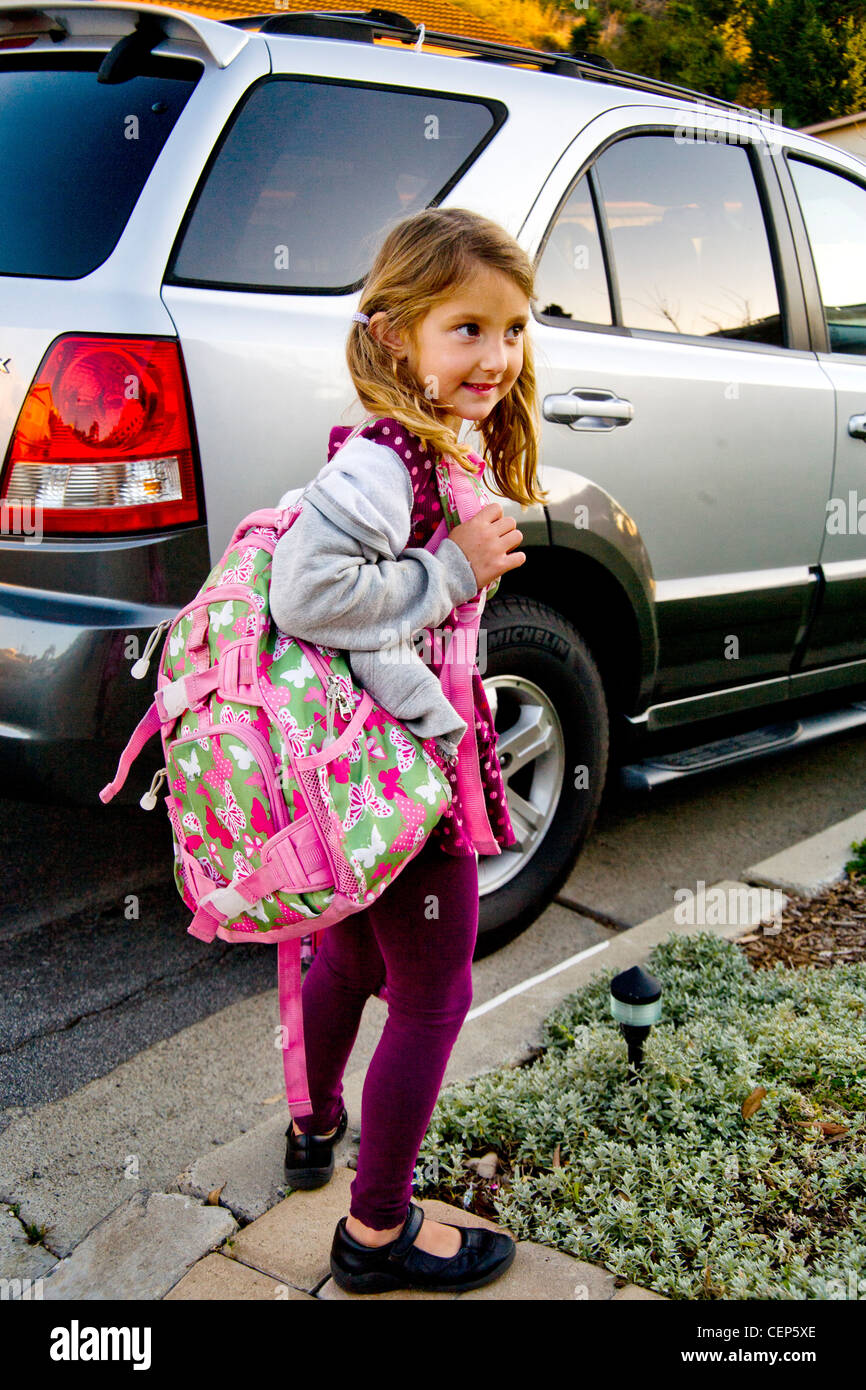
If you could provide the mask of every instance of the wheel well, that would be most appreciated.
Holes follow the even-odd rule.
[[[589,648],[598,667],[611,716],[628,713],[635,708],[640,684],[641,649],[638,624],[629,599],[616,579],[593,558],[561,547],[538,547],[529,551],[524,565],[503,575],[496,598],[531,598],[554,609],[573,624]]]

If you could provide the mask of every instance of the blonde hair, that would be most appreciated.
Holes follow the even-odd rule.
[[[399,222],[387,233],[364,285],[359,310],[371,317],[383,311],[389,327],[415,343],[415,330],[435,304],[457,292],[481,266],[507,274],[529,299],[533,298],[534,274],[531,261],[519,244],[500,225],[465,208],[427,208]],[[391,416],[437,455],[449,455],[474,474],[467,444],[460,443],[454,430],[436,414],[436,404],[422,390],[405,361],[397,358],[364,324],[356,320],[351,327],[346,348],[347,365],[358,397],[365,410],[378,416]],[[524,506],[545,500],[548,494],[539,489],[536,474],[539,456],[539,423],[534,358],[531,342],[523,332],[523,368],[509,393],[497,402],[486,418],[475,425],[483,443],[475,451],[490,468],[498,494]]]

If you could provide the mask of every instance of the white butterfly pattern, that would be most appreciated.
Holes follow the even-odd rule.
[[[379,798],[369,776],[365,776],[361,785],[352,782],[349,789],[349,807],[342,823],[344,830],[350,831],[369,808],[378,818],[386,818],[394,814],[394,808]]]
[[[244,552],[237,565],[226,569],[220,577],[220,584],[227,584],[234,583],[243,584],[248,582],[254,573],[254,561],[256,553],[256,549],[248,548]]]
[[[253,761],[253,753],[249,748],[242,746],[227,744],[227,750],[237,764],[240,770],[244,771],[248,771]]]
[[[233,794],[230,782],[226,780],[223,786],[223,793],[225,801],[225,807],[216,807],[216,816],[230,833],[237,839],[242,831],[246,828],[247,822],[246,816],[239,806]]]
[[[305,744],[308,744],[314,733],[312,724],[302,730],[288,708],[284,707],[278,711],[278,719],[283,728],[287,745],[296,756],[304,756],[306,752]]]
[[[177,760],[184,773],[187,778],[195,778],[200,776],[202,771],[198,758],[196,748],[191,749],[191,756],[188,760],[183,758],[178,753]]]
[[[437,797],[441,796],[441,784],[431,775],[427,782],[417,788],[416,795],[423,798],[428,804],[432,806]]]
[[[299,689],[308,681],[315,678],[315,673],[305,654],[301,653],[301,662],[297,668],[283,672],[280,676],[280,680],[291,684],[294,688]],[[275,660],[277,655],[275,651]]]
[[[298,899],[297,901],[290,906],[290,910],[295,912],[302,917],[307,918],[313,918],[320,915],[309,908]]]
[[[376,861],[386,850],[386,843],[375,824],[372,828],[372,836],[369,844],[365,846],[358,846],[352,853],[350,857],[356,869],[363,865],[367,868],[372,868]]]
[[[253,867],[244,855],[239,851],[234,851],[233,860],[236,870],[236,879],[242,879],[250,876],[254,872]]]
[[[239,724],[251,726],[252,722],[249,710],[243,710],[238,713],[233,710],[230,706],[226,704],[222,708],[220,714],[220,723],[229,724]]]
[[[227,626],[231,623],[234,615],[234,605],[233,601],[226,601],[221,608],[211,612],[209,620],[211,628],[218,630],[222,627]]]
[[[416,752],[414,747],[399,728],[395,726],[390,729],[389,739],[397,751],[398,766],[401,773],[405,772],[412,767],[416,759]]]

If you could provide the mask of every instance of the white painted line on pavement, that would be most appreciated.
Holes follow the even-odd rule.
[[[608,947],[611,942],[604,940],[541,973],[518,984],[471,1010],[466,1017],[465,1022],[482,1015],[528,989],[586,958]]]

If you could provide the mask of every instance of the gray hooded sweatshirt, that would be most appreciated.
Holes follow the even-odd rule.
[[[421,659],[410,638],[425,628],[439,626],[454,607],[475,597],[479,589],[471,565],[461,548],[446,536],[434,555],[422,547],[406,547],[410,532],[413,492],[408,472],[398,454],[388,447],[357,435],[339,448],[304,492],[303,511],[275,548],[270,591],[271,612],[278,627],[296,638],[346,651],[355,681],[420,739],[433,737],[445,755],[453,754],[468,726],[444,695],[438,675]],[[280,507],[289,505],[302,494],[299,489],[280,498]]]

